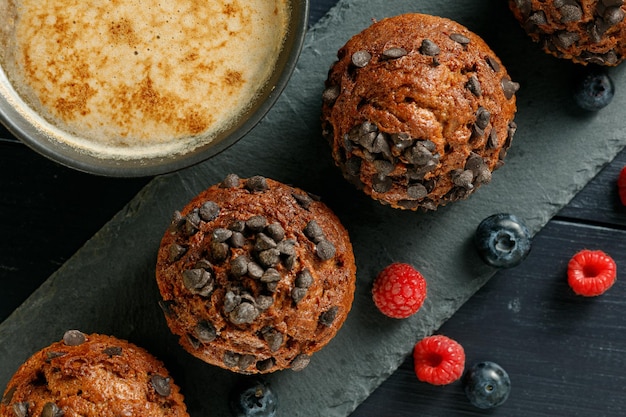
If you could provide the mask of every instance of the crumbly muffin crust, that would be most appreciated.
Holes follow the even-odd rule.
[[[65,333],[63,340],[52,344],[31,356],[18,370],[9,382],[0,403],[0,417],[25,417],[32,416],[55,417],[112,417],[127,416],[188,417],[183,397],[169,375],[163,364],[146,351],[126,341],[109,336],[94,334],[86,335],[73,329]]]
[[[481,185],[490,181],[492,171],[501,165],[516,129],[513,119],[516,110],[515,94],[520,85],[512,81],[502,63],[481,38],[456,22],[444,18],[422,14],[410,13],[380,20],[351,38],[338,52],[338,59],[330,68],[323,95],[322,119],[323,133],[331,145],[333,158],[347,179],[373,198],[394,208],[433,210],[449,202],[465,198]]]
[[[615,66],[623,61],[626,51],[626,6],[623,0],[556,0],[552,1],[530,0],[509,0],[510,7],[518,21],[534,41],[540,43],[545,52],[560,58],[569,59],[577,63],[585,65],[589,63],[610,66]]]
[[[222,183],[212,186],[197,196],[175,215],[171,226],[164,236],[158,254],[156,276],[162,299],[161,305],[171,331],[180,337],[180,344],[190,353],[206,362],[240,373],[266,373],[288,368],[301,371],[309,362],[311,355],[329,342],[346,319],[353,300],[355,287],[355,261],[347,231],[327,206],[302,190],[259,176],[243,179],[230,174]]]

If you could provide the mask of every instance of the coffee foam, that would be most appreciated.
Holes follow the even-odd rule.
[[[94,3],[81,0],[19,0],[0,0],[0,9],[13,7],[10,31],[3,28],[2,44],[6,46],[2,59],[3,67],[22,98],[50,123],[71,134],[62,136],[70,145],[94,154],[125,159],[159,156],[185,152],[210,140],[223,130],[228,129],[251,104],[272,73],[286,36],[289,11],[289,0],[242,0],[199,2],[191,0],[159,1],[114,0]]]

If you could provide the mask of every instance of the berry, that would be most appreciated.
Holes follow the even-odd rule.
[[[597,111],[607,106],[612,100],[614,96],[615,90],[614,84],[605,70],[591,67],[575,81],[573,94],[576,104],[582,109],[590,111]]]
[[[457,380],[462,376],[465,364],[465,355],[463,347],[457,342],[443,335],[437,335],[424,338],[416,344],[413,351],[414,367],[417,378],[421,381],[436,385],[444,385],[449,384]]]
[[[417,312],[422,305],[426,297],[427,289],[426,281],[419,271],[415,270],[411,265],[404,263],[393,263],[382,270],[375,279],[372,290],[373,300],[375,304],[382,313],[389,317],[401,319],[406,318]]]
[[[277,398],[267,382],[256,379],[245,379],[237,384],[231,392],[230,405],[234,417],[272,417],[276,415],[277,402]]]
[[[617,182],[619,196],[622,204],[626,206],[626,166],[624,166],[620,172]]]
[[[507,268],[516,266],[526,258],[531,248],[531,238],[529,230],[523,222],[514,215],[506,213],[498,213],[490,216],[484,219],[479,225],[475,233],[474,238],[475,244],[483,261],[492,266],[500,268]]]
[[[468,369],[463,378],[464,389],[467,396],[472,405],[482,409],[488,409],[497,407],[504,403],[510,394],[511,384],[509,376],[505,370],[499,365],[493,362],[487,361],[483,361],[473,365]]]
[[[568,264],[568,283],[575,293],[579,295],[591,297],[600,295],[607,291],[614,283],[617,275],[616,268],[616,264],[610,256],[599,250],[593,251],[584,249],[574,255],[570,260]]]

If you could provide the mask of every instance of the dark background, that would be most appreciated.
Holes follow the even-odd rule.
[[[499,273],[452,317],[438,332],[454,338],[465,347],[468,365],[479,360],[490,360],[500,363],[510,374],[513,386],[510,398],[502,407],[491,411],[476,410],[467,402],[460,382],[444,387],[435,387],[416,381],[411,357],[353,413],[353,417],[396,416],[468,416],[489,415],[514,416],[626,416],[626,285],[623,281],[623,271],[626,266],[626,209],[619,201],[616,184],[618,173],[626,163],[626,151],[622,151],[613,162],[608,165],[534,238],[532,253],[522,265]],[[40,156],[19,142],[0,125],[0,322],[4,319],[133,197],[152,178],[124,179],[99,177],[65,168]],[[600,249],[613,256],[618,265],[618,281],[605,295],[591,299],[575,296],[568,287],[565,278],[567,262],[581,248]],[[315,23],[336,1],[331,0],[312,0],[310,22]]]

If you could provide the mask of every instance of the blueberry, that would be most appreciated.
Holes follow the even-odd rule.
[[[276,415],[277,401],[277,397],[267,382],[257,379],[243,379],[240,383],[236,384],[231,392],[230,405],[234,417],[272,417]]]
[[[590,67],[576,79],[573,90],[575,103],[584,110],[593,111],[597,111],[608,105],[613,99],[615,91],[614,85],[606,70]]]
[[[529,230],[521,220],[514,215],[506,213],[498,213],[485,218],[479,225],[474,236],[474,240],[479,253],[482,259],[489,265],[500,268],[507,268],[515,266],[522,262],[527,256],[531,248],[531,238]]]
[[[508,374],[501,366],[493,362],[487,361],[483,361],[475,364],[468,369],[463,377],[463,382],[465,393],[473,406],[483,409],[488,409],[498,407],[506,401],[510,393],[511,387],[511,382]]]

